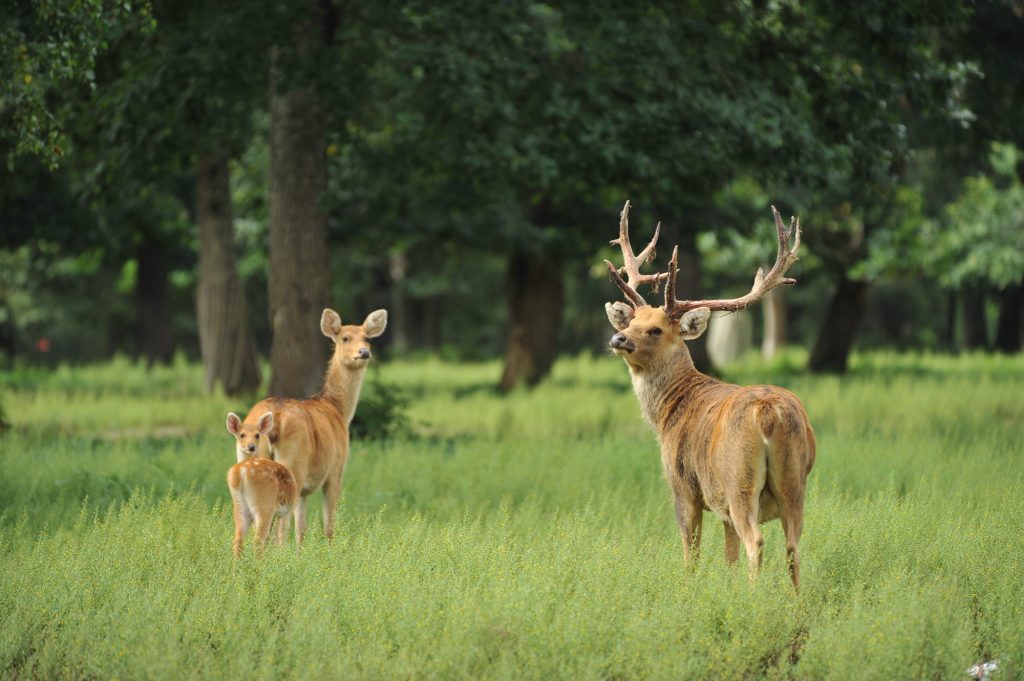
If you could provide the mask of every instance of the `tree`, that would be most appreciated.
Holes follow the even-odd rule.
[[[13,168],[15,157],[28,154],[38,157],[52,168],[57,166],[68,147],[60,105],[54,105],[55,95],[65,88],[83,84],[95,89],[95,71],[97,60],[110,42],[124,35],[151,30],[153,26],[149,3],[145,1],[133,3],[128,0],[87,0],[71,3],[48,0],[14,0],[4,9],[4,20],[0,26],[0,119],[0,147],[5,149],[8,167]]]
[[[997,324],[995,347],[1003,352],[1012,353],[1021,350],[1021,315],[1024,280],[1024,185],[1017,173],[1024,154],[1013,145],[997,144],[992,147],[991,164],[994,177],[980,175],[965,179],[963,192],[956,201],[948,205],[942,220],[929,223],[924,237],[931,246],[932,261],[928,264],[932,270],[942,273],[940,281],[945,285],[956,288],[991,289],[998,291],[1000,312]],[[976,312],[983,315],[983,308]]]
[[[799,90],[812,95],[800,111],[825,162],[814,169],[821,174],[804,178],[798,204],[814,208],[803,212],[809,246],[823,259],[837,283],[810,355],[809,366],[813,371],[843,372],[863,316],[871,283],[857,267],[869,257],[870,243],[900,219],[898,188],[906,182],[906,168],[913,149],[922,146],[925,131],[934,131],[933,121],[961,119],[964,113],[957,95],[967,73],[953,57],[942,51],[963,27],[966,10],[964,5],[921,2],[890,3],[881,0],[851,5],[827,1],[787,6],[778,13],[782,29],[768,44],[782,52],[779,72]]]
[[[231,395],[254,390],[260,385],[260,373],[249,323],[244,291],[235,260],[235,246],[229,182],[229,166],[226,160],[213,154],[203,154],[200,158],[196,179],[196,192],[199,269],[196,302],[200,347],[204,369],[204,389],[209,392],[219,383],[225,393]]]
[[[271,69],[270,118],[269,261],[268,284],[269,313],[273,337],[271,352],[272,371],[270,393],[279,396],[304,397],[314,393],[321,381],[324,362],[324,345],[317,321],[323,308],[330,305],[330,261],[328,247],[327,216],[320,203],[327,186],[325,113],[308,88],[294,87],[286,78],[281,65],[280,47],[276,47]],[[314,40],[333,40],[333,19],[329,13],[321,13],[317,22],[307,18],[296,24],[294,42],[288,49],[301,53],[311,51]]]
[[[173,207],[193,217],[199,264],[195,299],[200,349],[204,362],[204,386],[209,391],[218,383],[230,394],[256,389],[260,381],[244,295],[235,262],[228,160],[239,153],[251,133],[251,107],[266,85],[247,68],[240,73],[236,66],[244,56],[251,67],[259,67],[261,52],[253,48],[268,42],[266,21],[255,8],[161,1],[154,4],[153,15],[157,28],[146,33],[126,34],[111,48],[111,57],[99,65],[97,79],[102,87],[68,106],[69,118],[82,121],[76,133],[79,149],[75,163],[85,181],[79,183],[92,200],[136,245],[127,254],[136,256],[141,347],[150,361],[168,359],[173,351],[171,316],[166,303],[169,287],[168,239],[187,232],[176,218],[166,217]],[[157,204],[167,206],[167,212],[142,220]]]
[[[536,2],[480,3],[458,8],[410,2],[375,33],[381,55],[367,100],[379,104],[352,127],[361,131],[354,143],[368,149],[364,163],[372,162],[393,190],[370,189],[358,196],[363,208],[377,198],[402,221],[419,229],[429,228],[433,242],[458,241],[468,246],[506,254],[507,339],[502,388],[534,384],[545,375],[559,348],[564,263],[594,257],[594,252],[614,231],[614,217],[627,197],[646,213],[665,220],[665,240],[676,239],[684,246],[684,276],[694,278],[686,295],[699,295],[699,262],[695,258],[695,233],[705,228],[710,198],[743,165],[766,172],[780,165],[773,153],[787,148],[787,167],[806,163],[803,122],[791,114],[787,91],[772,93],[763,87],[761,65],[749,55],[752,25],[743,8],[715,3],[647,8],[618,5],[556,8]],[[422,216],[437,205],[451,217],[427,221]]]

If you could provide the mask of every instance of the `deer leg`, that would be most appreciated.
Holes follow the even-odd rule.
[[[736,532],[743,543],[748,560],[748,566],[751,578],[755,577],[760,568],[764,539],[758,525],[758,505],[755,497],[743,496],[730,503],[730,516]]]
[[[788,500],[780,504],[781,520],[786,541],[787,563],[792,583],[795,591],[799,592],[799,568],[800,562],[798,546],[802,531],[803,519],[803,506],[802,498],[798,501]]]
[[[254,548],[257,556],[262,555],[270,531],[273,518],[272,513],[262,512],[256,515],[254,530]]]
[[[678,492],[675,496],[675,509],[684,550],[684,561],[688,566],[699,557],[703,515],[703,510],[701,505],[685,498]]]
[[[242,554],[246,534],[251,520],[251,516],[240,493],[232,489],[233,511],[233,517],[235,528],[235,533],[233,541],[233,554],[237,557]]]
[[[329,478],[325,483],[323,489],[323,513],[324,531],[325,537],[330,541],[333,537],[334,523],[337,505],[341,489],[340,475],[337,479],[333,480]]]
[[[294,511],[295,521],[295,535],[297,544],[301,546],[306,532],[306,505],[307,497],[300,494],[299,498],[297,499]]]
[[[729,565],[733,565],[737,562],[739,554],[739,536],[736,530],[728,520],[723,520],[725,536],[725,559]]]
[[[276,532],[276,541],[277,545],[283,545],[286,540],[290,525],[292,516],[294,513],[294,509],[281,516],[280,520],[278,522]]]

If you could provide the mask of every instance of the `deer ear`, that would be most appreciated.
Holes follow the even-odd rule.
[[[333,339],[341,330],[342,324],[340,315],[332,309],[327,308],[323,310],[321,321],[321,330],[324,335]]]
[[[227,431],[233,435],[237,435],[241,425],[241,420],[239,416],[232,412],[227,415],[226,424]]]
[[[629,325],[634,315],[634,310],[628,305],[620,301],[612,303],[606,303],[605,306],[606,313],[611,324],[617,331],[624,331]]]
[[[707,328],[711,311],[709,307],[701,307],[685,312],[680,321],[680,329],[683,340],[690,340],[698,338],[704,333]]]
[[[260,433],[266,435],[272,428],[274,424],[273,413],[271,412],[265,412],[260,418],[258,422],[258,429]]]
[[[384,331],[386,327],[388,316],[387,311],[383,309],[379,309],[370,313],[364,321],[362,325],[365,333],[368,338],[374,338],[380,336]]]

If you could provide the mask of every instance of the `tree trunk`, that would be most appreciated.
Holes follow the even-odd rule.
[[[753,325],[751,313],[745,310],[729,314],[722,314],[711,319],[706,335],[707,341],[706,345],[709,356],[717,367],[723,367],[740,359],[748,353],[753,345]]]
[[[955,351],[956,341],[956,292],[950,289],[947,299],[946,311],[942,342],[947,351],[951,352]]]
[[[152,235],[146,234],[136,248],[136,262],[137,266],[135,296],[137,315],[137,347],[139,355],[147,360],[147,364],[151,366],[155,363],[167,363],[172,359],[175,347],[173,322],[168,302],[169,294],[169,270],[164,256],[165,248]]]
[[[509,256],[506,274],[506,297],[509,315],[509,327],[504,368],[499,388],[507,392],[520,385],[533,386],[549,373],[557,356],[564,301],[564,289],[559,257],[548,254],[537,255],[516,251]]]
[[[405,252],[394,252],[389,255],[389,276],[391,284],[389,292],[389,328],[393,341],[393,346],[398,353],[407,350],[409,346],[409,326],[404,285],[408,264]]]
[[[964,348],[968,350],[983,350],[988,348],[985,308],[985,296],[981,289],[975,286],[966,286],[963,290],[962,300],[963,304],[963,340]]]
[[[1024,305],[1024,285],[1018,284],[1006,288],[1001,292],[1000,297],[995,346],[998,351],[1009,354],[1020,352],[1022,346],[1021,339],[1022,309]]]
[[[680,250],[680,272],[678,277],[677,292],[687,299],[703,299],[702,268],[700,257],[696,250],[696,240],[694,234],[686,233],[681,237]],[[707,349],[707,333],[699,338],[685,342],[695,366],[699,371],[710,374],[714,373],[715,369]]]
[[[4,325],[4,331],[2,345],[5,351],[7,362],[7,371],[13,371],[15,362],[17,333],[16,328],[16,322],[13,309],[9,305],[5,305],[6,315],[6,321]]]
[[[325,118],[322,110],[306,90],[288,89],[288,80],[280,70],[276,56],[271,71],[270,116],[269,240],[268,298],[272,337],[270,394],[284,397],[304,397],[320,389],[329,347],[319,328],[322,309],[331,306],[327,216],[319,204],[327,187],[327,164],[324,150]],[[308,36],[309,30],[300,33],[300,42]]]
[[[787,338],[786,309],[781,289],[777,288],[766,293],[763,305],[763,326],[762,355],[766,358],[771,358],[786,345]]]
[[[844,275],[840,281],[831,300],[809,360],[809,370],[818,373],[844,373],[847,369],[848,357],[865,310],[870,285],[868,281],[851,280]]]
[[[199,237],[199,270],[196,300],[200,351],[204,368],[204,390],[210,393],[219,382],[226,394],[233,395],[258,389],[260,382],[260,372],[248,323],[248,313],[244,291],[236,266],[228,161],[206,153],[199,159],[196,181],[196,218]]]

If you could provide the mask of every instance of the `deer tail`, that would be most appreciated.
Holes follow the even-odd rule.
[[[768,398],[764,398],[759,400],[755,408],[755,419],[758,427],[766,444],[773,437],[780,425],[779,405],[776,400]]]

